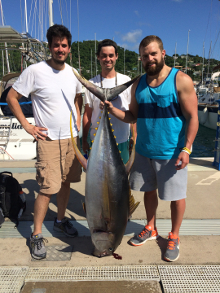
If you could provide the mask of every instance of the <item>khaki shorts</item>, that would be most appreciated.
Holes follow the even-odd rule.
[[[45,140],[39,140],[37,144],[37,161],[35,165],[36,169],[36,179],[40,187],[40,192],[47,194],[55,194],[60,190],[61,186],[61,182],[79,182],[81,179],[81,175],[82,169],[73,149],[71,138],[59,140],[52,140],[48,138]],[[75,141],[77,141],[78,149],[80,146],[79,137],[75,137]]]

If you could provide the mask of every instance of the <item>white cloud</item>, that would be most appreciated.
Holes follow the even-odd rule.
[[[149,23],[145,22],[138,22],[138,24],[137,22],[138,26],[146,26],[150,27],[153,26]]]
[[[118,43],[117,45],[123,48],[128,49],[129,48],[127,44],[123,43],[124,44]]]
[[[138,16],[139,16],[139,12],[137,10],[135,11],[133,12]]]
[[[122,40],[125,41],[133,43],[136,43],[138,38],[141,37],[142,33],[142,30],[141,29],[137,29],[127,33],[126,35],[122,36]]]
[[[173,0],[171,1],[178,2],[182,2],[182,0]]]

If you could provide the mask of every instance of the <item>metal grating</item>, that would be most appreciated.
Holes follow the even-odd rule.
[[[208,235],[220,235],[220,219],[184,219],[181,226],[180,231],[180,235],[199,235],[203,236]],[[0,230],[0,238],[10,238],[8,237],[17,238],[29,238],[33,227],[33,221],[20,221],[17,229],[14,229],[15,224],[9,221],[5,221],[2,225],[2,227]],[[147,224],[146,220],[132,220],[128,222],[124,236],[128,236],[133,237],[134,234],[138,234],[143,228]],[[53,230],[54,221],[44,221],[42,228],[42,233],[45,238],[50,237],[60,237],[58,238],[66,237],[64,233]],[[90,236],[90,232],[88,226],[87,220],[79,220],[77,221],[70,221],[78,231],[79,237],[86,236]],[[163,236],[167,236],[171,229],[171,219],[157,219],[157,227],[159,235]]]
[[[0,267],[0,293],[20,293],[20,291],[24,283],[25,277],[27,273],[28,269],[28,267]]]
[[[210,266],[206,265],[202,266],[193,265],[181,266],[157,266],[160,274],[161,282],[163,287],[164,293],[198,293],[196,292],[205,293],[209,293],[220,292],[220,265],[214,265]]]
[[[68,261],[72,258],[71,257],[73,249],[73,246],[67,245],[57,245],[53,246],[46,246],[47,252],[46,258],[39,260],[33,258],[30,260],[39,262],[46,261]]]
[[[39,282],[48,281],[46,282],[55,281],[107,281],[130,280],[128,281],[137,280],[149,280],[160,281],[160,279],[158,271],[157,266],[94,266],[88,267],[66,267],[46,268],[42,267],[38,268],[30,268],[24,282]]]

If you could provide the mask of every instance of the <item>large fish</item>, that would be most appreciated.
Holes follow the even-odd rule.
[[[78,149],[72,135],[72,141],[77,157],[84,169],[86,169],[85,206],[86,216],[91,235],[92,241],[95,247],[93,254],[99,257],[113,254],[116,249],[120,244],[124,234],[129,217],[139,204],[135,202],[131,192],[128,179],[128,175],[134,160],[135,146],[133,146],[132,153],[128,162],[125,166],[119,152],[108,113],[107,106],[105,105],[98,123],[97,131],[93,142],[88,162]],[[83,78],[74,71],[76,76],[83,85],[103,102],[106,100],[110,101],[134,82],[138,77],[124,84],[111,89],[106,89],[100,88]],[[72,134],[72,117],[70,120],[71,136]]]

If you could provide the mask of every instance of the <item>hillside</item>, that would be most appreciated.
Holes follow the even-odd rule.
[[[94,53],[95,49],[95,41],[82,41],[84,42],[79,42],[81,73],[86,79],[88,79],[96,75],[95,72],[95,57]],[[141,73],[141,62],[142,61],[138,61],[138,54],[133,51],[125,50],[125,74],[130,76],[131,78],[136,76]],[[190,75],[193,80],[201,80],[203,63],[203,58],[199,56],[188,55],[187,68],[187,74]],[[119,56],[116,65],[116,71],[124,74],[124,48],[118,46],[118,54]],[[72,66],[79,70],[78,49],[78,42],[74,42],[71,49],[72,55]],[[204,71],[203,75],[206,76],[208,72],[210,73],[213,67],[217,65],[220,62],[214,59],[210,59],[209,65],[207,59],[204,59]],[[186,56],[177,54],[175,61],[175,66],[184,71],[186,66]],[[174,56],[166,55],[165,60],[166,64],[172,68],[174,65]],[[100,73],[101,68],[97,60],[97,74]],[[98,45],[98,41],[96,41],[96,50]],[[91,49],[92,51],[92,63],[91,60]],[[90,71],[92,66],[92,72]],[[142,72],[144,72],[143,68]]]
[[[141,68],[141,62],[137,53],[133,51],[127,50],[124,51],[124,48],[118,46],[118,51],[119,57],[116,64],[116,71],[124,74],[124,55],[125,57],[125,74],[130,76],[132,78],[145,71]],[[92,77],[96,75],[95,70],[95,41],[85,41],[79,42],[80,56],[80,63],[81,73],[86,79],[90,79]],[[193,80],[201,81],[203,62],[203,58],[199,56],[188,55],[187,70],[187,74],[189,74]],[[186,61],[186,55],[176,55],[176,57],[167,55],[165,61],[167,65],[173,67],[174,65],[174,57],[175,59],[175,66],[178,66],[181,70],[185,71]],[[11,50],[9,52],[9,57],[11,72],[16,71],[21,71],[21,59],[20,52]],[[72,66],[79,69],[78,46],[78,42],[73,42],[71,47],[72,59]],[[208,59],[204,59],[204,72],[203,76],[206,77],[208,72],[210,73],[213,67],[217,65],[220,62],[212,58],[208,63]],[[4,63],[0,61],[0,79],[2,78],[3,70],[3,63],[4,65],[4,72],[7,72],[6,64],[6,60],[4,58]],[[97,74],[101,72],[101,68],[97,59]],[[66,62],[70,64],[70,58],[68,58]],[[98,41],[96,41],[96,50],[98,46]],[[19,47],[20,43],[15,46]]]

